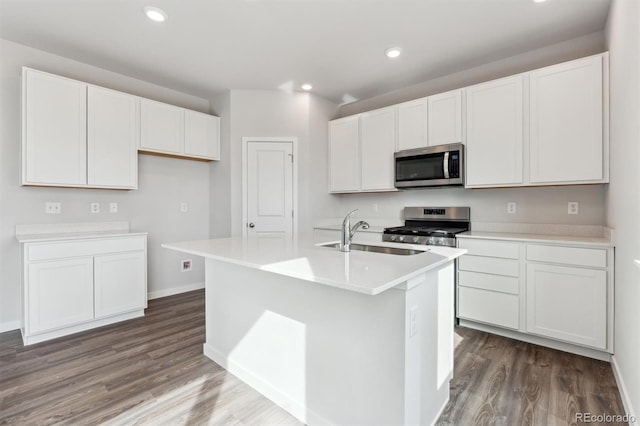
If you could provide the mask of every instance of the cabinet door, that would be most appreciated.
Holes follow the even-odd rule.
[[[140,149],[162,153],[175,154],[182,154],[184,138],[183,129],[184,116],[183,109],[170,105],[141,98],[140,103]]]
[[[197,112],[196,111],[184,110],[184,123],[185,127],[184,138],[184,154],[187,155],[201,157],[209,159],[219,159],[219,118],[214,116]]]
[[[601,349],[606,349],[607,309],[607,279],[605,270],[598,270],[529,263],[527,267],[527,331],[544,336]]]
[[[145,253],[141,251],[121,254],[104,255],[95,257],[94,277],[95,287],[95,317],[99,318],[141,309],[146,306],[146,268]]]
[[[463,142],[462,131],[462,89],[448,92],[428,97],[428,145],[430,146]]]
[[[356,191],[360,189],[359,148],[359,115],[331,121],[329,125],[329,188],[330,192],[343,192]]]
[[[361,114],[361,186],[362,190],[394,190],[395,175],[394,154],[396,143],[396,107],[389,107]]]
[[[86,166],[86,85],[80,82],[29,69],[23,69],[23,119],[22,184],[67,185],[83,185],[87,183]]]
[[[93,261],[91,257],[75,259],[33,263],[28,266],[27,290],[26,295],[28,302],[26,317],[28,322],[26,326],[27,335],[64,327],[92,320],[94,316],[93,303]]]
[[[402,150],[426,147],[428,143],[427,132],[427,123],[428,105],[427,98],[423,98],[417,100],[404,103],[398,105],[398,150]]]
[[[137,153],[138,139],[136,106],[137,98],[127,94],[97,87],[89,86],[88,91],[88,125],[87,150],[88,184],[92,186],[123,188],[135,188],[137,184]]]
[[[466,88],[466,121],[467,125],[466,146],[466,186],[488,186],[515,185],[523,183],[523,77],[519,75]]]
[[[603,153],[603,105],[602,56],[595,56],[533,71],[530,76],[530,179],[532,183],[562,183],[600,181],[604,180]]]

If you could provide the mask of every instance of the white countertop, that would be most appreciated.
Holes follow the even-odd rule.
[[[50,241],[70,240],[126,236],[148,235],[146,232],[130,232],[129,223],[126,221],[113,221],[111,222],[66,223],[40,224],[16,225],[16,232],[15,237],[19,243],[43,242]]]
[[[562,244],[598,247],[613,247],[613,243],[609,238],[601,237],[570,236],[562,235],[545,235],[522,233],[494,232],[472,231],[456,234],[456,238],[471,238],[488,239],[512,241],[541,243]]]
[[[466,250],[454,248],[391,243],[375,243],[381,246],[429,250],[417,255],[394,255],[353,250],[349,253],[344,253],[335,248],[321,247],[311,239],[295,239],[279,237],[257,237],[249,238],[237,237],[161,244],[162,247],[244,266],[369,295],[375,295],[400,284],[422,273],[440,266],[464,254]]]
[[[89,231],[85,232],[71,232],[54,234],[56,233],[35,234],[25,235],[15,235],[19,243],[44,242],[51,241],[72,240],[111,237],[147,235],[149,233],[143,232],[115,231]]]

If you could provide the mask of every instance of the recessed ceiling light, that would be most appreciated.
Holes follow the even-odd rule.
[[[403,50],[399,47],[391,47],[385,51],[385,54],[388,58],[393,59],[399,57],[402,51]]]
[[[146,16],[150,19],[156,22],[163,22],[167,19],[167,15],[164,11],[160,9],[155,7],[148,6],[143,9]]]
[[[311,84],[307,83],[301,85],[301,88],[306,91],[310,91],[313,87]]]
[[[546,0],[533,0],[534,3],[542,3],[548,1]]]

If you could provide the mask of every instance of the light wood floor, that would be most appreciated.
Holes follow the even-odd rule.
[[[151,301],[145,317],[24,348],[18,331],[0,334],[0,424],[40,425],[59,424],[90,425],[94,424],[241,425],[299,425],[297,420],[201,354],[204,337],[204,292],[196,291]],[[440,425],[574,425],[576,412],[585,411],[595,414],[624,414],[610,366],[605,363],[460,327],[456,333],[462,339],[456,349],[455,376],[451,386],[451,399],[439,421]]]

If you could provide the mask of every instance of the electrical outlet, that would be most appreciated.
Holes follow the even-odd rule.
[[[61,203],[59,202],[46,202],[45,205],[45,214],[60,214],[61,212]]]
[[[98,203],[91,203],[90,206],[90,211],[95,214],[100,213],[100,204]]]
[[[110,213],[117,213],[118,211],[118,203],[116,202],[111,202],[109,205],[109,209]]]
[[[516,208],[517,206],[515,202],[508,202],[507,205],[507,213],[510,214],[515,214],[516,212]]]
[[[182,260],[181,263],[181,271],[184,272],[191,271],[192,269],[192,260],[190,259],[186,259],[188,260]]]
[[[186,202],[182,202],[180,205],[180,210],[182,213],[186,213],[188,210],[188,204]]]
[[[568,202],[568,214],[570,214],[577,215],[579,212],[579,203],[577,202]]]

